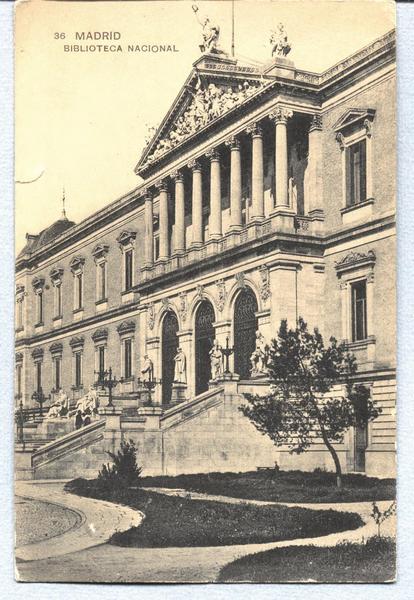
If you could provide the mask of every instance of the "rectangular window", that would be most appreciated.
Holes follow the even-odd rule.
[[[75,360],[75,387],[77,388],[81,387],[82,383],[82,352],[78,352],[74,354]]]
[[[81,309],[83,304],[83,273],[78,273],[75,278],[75,310]]]
[[[365,139],[349,146],[348,153],[349,193],[349,205],[354,205],[366,200],[366,141]]]
[[[62,316],[62,289],[60,284],[55,286],[55,316],[58,317]]]
[[[97,265],[97,300],[100,301],[106,299],[106,262],[102,262]]]
[[[37,323],[39,324],[43,323],[44,310],[43,309],[43,292],[41,292],[36,295],[37,297]]]
[[[98,349],[98,369],[100,376],[101,377],[105,370],[105,347],[101,345]]]
[[[366,302],[366,281],[364,280],[352,284],[351,288],[352,300],[352,341],[363,340],[367,338],[367,325]]]
[[[124,377],[129,379],[132,375],[132,340],[127,338],[124,342]]]
[[[17,329],[22,329],[23,327],[23,299],[21,299],[17,301],[16,313],[17,311]]]
[[[36,388],[37,392],[41,392],[42,390],[42,364],[41,362],[37,362],[36,365]]]
[[[19,399],[21,397],[22,387],[22,364],[21,366],[20,364],[16,366],[16,392]]]
[[[124,256],[125,276],[125,291],[129,291],[133,285],[133,251],[134,250],[130,249],[125,252]]]
[[[55,390],[60,390],[61,388],[61,360],[60,358],[56,358],[54,362],[55,364]]]

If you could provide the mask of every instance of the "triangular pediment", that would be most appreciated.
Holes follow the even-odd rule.
[[[260,67],[249,65],[244,65],[235,59],[220,55],[204,55],[194,63],[191,72],[167,114],[148,142],[135,170],[139,174],[154,165],[172,151],[215,121],[232,110],[236,109],[247,100],[260,91],[269,83],[269,79],[264,78]]]
[[[335,124],[333,128],[335,132],[340,132],[344,129],[348,127],[359,123],[363,123],[367,119],[372,120],[375,115],[375,109],[365,108],[350,108],[341,116]]]

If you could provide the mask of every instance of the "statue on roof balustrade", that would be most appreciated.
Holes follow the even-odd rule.
[[[202,28],[202,42],[199,46],[202,53],[210,53],[221,54],[225,53],[219,47],[218,43],[220,32],[220,28],[218,24],[211,21],[207,15],[201,18],[198,13],[199,9],[197,5],[191,5],[198,22]]]
[[[287,34],[282,23],[278,23],[277,30],[271,30],[270,43],[271,47],[272,57],[286,57],[289,52],[291,51],[291,47],[288,41]]]

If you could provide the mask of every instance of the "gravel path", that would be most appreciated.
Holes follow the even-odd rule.
[[[15,518],[16,546],[20,546],[37,542],[52,538],[62,534],[71,529],[82,524],[82,517],[78,513],[55,504],[47,502],[20,497],[16,497],[15,502]]]
[[[39,541],[18,546],[15,552],[16,559],[20,560],[29,561],[58,556],[78,551],[104,543],[117,531],[124,531],[134,526],[138,526],[142,519],[142,513],[129,507],[94,499],[80,497],[63,491],[63,483],[52,483],[28,482],[18,481],[15,487],[16,494],[21,497],[30,498],[37,502],[47,502],[57,505],[63,510],[69,509],[77,514],[81,520],[79,526],[72,528],[61,535]]]

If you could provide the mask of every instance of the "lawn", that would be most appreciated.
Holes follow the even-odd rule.
[[[222,568],[218,578],[219,582],[250,582],[257,583],[286,582],[304,582],[308,581],[341,583],[346,582],[371,582],[380,583],[394,580],[395,576],[396,554],[395,541],[389,538],[371,538],[366,544],[348,543],[339,544],[333,547],[323,548],[312,546],[294,546],[286,548],[280,548],[246,556],[235,561]]]
[[[320,503],[392,500],[395,498],[395,479],[379,479],[362,475],[351,474],[343,476],[343,488],[340,490],[336,488],[335,474],[323,471],[308,472],[294,471],[280,471],[276,473],[272,471],[253,471],[241,473],[217,473],[171,476],[143,477],[141,485],[146,486],[175,488],[226,496],[238,498],[285,502],[307,502]]]
[[[132,528],[126,532],[114,534],[109,542],[118,546],[149,547],[219,546],[236,544],[259,543],[309,537],[315,537],[360,527],[363,523],[359,515],[352,513],[341,513],[331,510],[313,510],[302,508],[289,508],[281,506],[258,506],[246,504],[233,504],[210,501],[203,501],[164,495],[137,488],[119,489],[101,489],[95,480],[78,479],[66,484],[65,490],[86,496],[124,504],[142,511],[146,515],[143,523],[137,528]]]

